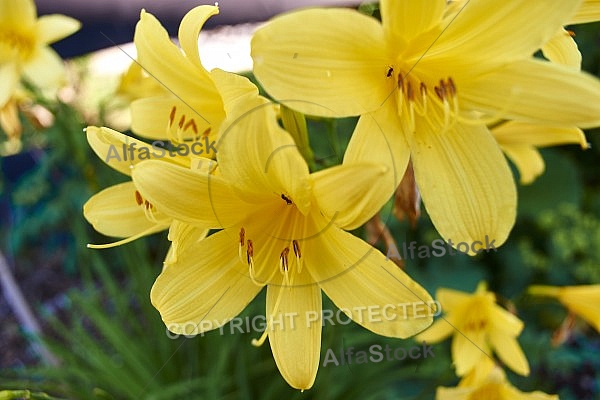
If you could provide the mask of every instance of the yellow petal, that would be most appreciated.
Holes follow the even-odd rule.
[[[528,362],[523,352],[516,339],[501,332],[496,330],[492,330],[489,335],[490,344],[494,349],[495,352],[503,363],[512,370],[517,373],[524,376],[529,376],[530,371]]]
[[[520,178],[520,182],[523,186],[530,184],[545,171],[545,163],[538,150],[532,146],[515,144],[499,144],[506,156],[515,164],[519,172]]]
[[[435,400],[469,400],[471,395],[474,390],[473,388],[454,388],[438,387],[436,391],[436,395]]]
[[[568,32],[562,27],[542,48],[543,55],[550,61],[572,67],[578,71],[581,67],[582,56],[579,50],[576,43]]]
[[[408,1],[382,0],[380,4],[382,23],[388,40],[392,42],[398,42],[403,40],[405,43],[410,41],[420,34],[441,22],[442,16],[447,6],[447,1],[443,0],[416,0]]]
[[[140,20],[137,25],[134,40],[138,54],[138,59],[141,66],[168,91],[185,103],[211,125],[217,126],[224,117],[220,97],[207,71],[199,67],[186,58],[179,48],[171,41],[167,33],[155,17],[148,13],[142,11]]]
[[[389,65],[383,29],[379,22],[354,10],[340,9],[310,9],[278,16],[255,33],[251,43],[255,75],[268,93],[277,100],[303,113],[333,117],[356,115],[377,109],[390,94],[386,76]]]
[[[462,332],[459,332],[454,335],[451,346],[452,359],[456,369],[456,373],[458,376],[462,376],[470,372],[483,357],[491,357],[491,354],[485,340],[485,335],[484,331],[477,331],[466,334]]]
[[[416,341],[420,342],[424,341],[428,343],[436,343],[441,341],[445,339],[451,335],[455,330],[454,324],[448,317],[444,317],[436,320],[431,326],[421,333],[415,337]]]
[[[10,1],[4,1],[0,2],[0,20],[2,25],[18,25],[24,28],[33,25],[35,22],[37,14],[35,3],[33,0],[23,0],[17,1],[14,0]]]
[[[151,291],[151,303],[158,309],[165,324],[170,331],[179,334],[198,334],[220,327],[240,313],[260,291],[261,287],[254,284],[248,276],[244,267],[239,260],[237,252],[238,242],[224,232],[219,232],[198,243],[190,246],[180,254],[176,263],[164,269],[155,282]]]
[[[389,337],[406,338],[421,332],[432,323],[432,317],[436,310],[431,297],[422,287],[376,249],[351,234],[334,227],[330,227],[313,239],[306,241],[307,250],[302,252],[306,266],[329,298],[346,314],[357,323],[375,333]]]
[[[355,229],[374,216],[389,197],[391,182],[389,170],[384,165],[367,163],[356,163],[347,165],[341,165],[325,169],[311,175],[314,184],[313,192],[321,210],[326,218],[331,220],[338,226],[347,230]],[[383,184],[383,180],[387,181],[388,185]],[[333,190],[336,186],[340,190]]]
[[[30,60],[24,65],[23,72],[27,79],[40,88],[58,88],[64,85],[66,81],[64,65],[63,61],[54,50],[48,47],[42,47],[37,49],[36,50],[31,60]]]
[[[410,149],[404,135],[408,130],[405,120],[399,117],[396,106],[395,98],[389,98],[386,103],[375,112],[367,114],[361,116],[350,140],[344,156],[344,165],[356,162],[369,162],[386,164],[393,171],[392,182],[381,182],[382,186],[386,184],[389,194],[380,205],[384,204],[394,192],[404,175],[410,156]]]
[[[453,129],[445,133],[434,131],[428,126],[409,137],[416,180],[426,208],[437,230],[445,240],[452,241],[454,246],[462,242],[466,243],[472,255],[475,242],[480,242],[479,247],[490,247],[485,244],[494,241],[494,246],[499,246],[505,241],[514,224],[516,213],[516,191],[511,172],[497,143],[485,126],[456,123]],[[465,246],[460,250],[465,251]]]
[[[303,214],[307,213],[310,206],[311,192],[308,183],[309,170],[307,165],[290,135],[279,127],[273,110],[270,103],[263,101],[264,105],[251,111],[236,119],[222,135],[218,145],[218,153],[217,157],[221,173],[224,179],[234,184],[236,192],[245,200],[249,202],[262,202],[268,196],[285,194],[294,203]],[[239,156],[242,148],[245,155]]]
[[[83,209],[84,216],[93,227],[99,232],[107,236],[118,237],[126,237],[135,236],[143,232],[147,232],[146,234],[157,232],[167,228],[171,220],[165,217],[161,218],[156,221],[150,221],[147,217],[144,211],[144,207],[137,204],[135,195],[136,189],[132,181],[115,185],[101,191],[93,196],[84,204]]]
[[[525,123],[517,121],[509,121],[492,129],[492,132],[497,141],[502,145],[509,144],[525,144],[538,147],[542,147],[566,144],[579,144],[583,150],[588,148],[588,143],[584,133],[581,129],[574,127],[563,127],[554,125]]]
[[[160,159],[166,162],[170,162],[180,165],[185,166],[189,165],[189,161],[183,157],[177,156],[171,157],[168,152],[158,146],[154,148],[152,146],[126,135],[108,128],[91,126],[86,128],[86,134],[89,145],[99,158],[116,170],[126,175],[131,175],[131,170],[133,166],[147,159]],[[145,158],[147,154],[149,158]]]
[[[303,269],[301,273],[292,272],[293,282],[288,285],[269,285],[267,291],[267,325],[269,341],[277,367],[286,381],[294,388],[303,390],[311,388],[314,382],[319,365],[322,326],[321,319],[321,291],[319,287],[312,279],[307,271]]]
[[[532,60],[511,63],[476,79],[457,85],[461,98],[461,106],[483,110],[503,118],[566,126],[591,127],[600,125],[600,81],[587,73],[576,71],[569,67],[541,60]]]
[[[220,9],[216,6],[202,5],[190,10],[183,18],[179,27],[178,37],[182,48],[188,58],[200,68],[204,69],[201,63],[198,47],[198,40],[199,34],[204,24],[210,17],[218,14]]]
[[[52,15],[45,15],[40,17],[37,21],[36,26],[38,33],[38,39],[40,43],[47,44],[51,44],[68,36],[69,36],[79,30],[81,26],[80,22],[64,15],[56,14]]]
[[[460,307],[467,302],[471,300],[473,296],[471,294],[447,288],[439,288],[436,293],[436,299],[441,303],[442,307],[445,312],[449,312]]]
[[[581,4],[576,13],[569,21],[568,25],[575,24],[579,24],[583,23],[594,22],[600,20],[600,0],[584,0]]]
[[[196,244],[207,237],[209,231],[210,230],[196,227],[179,221],[173,221],[169,228],[168,239],[172,242],[163,265],[163,269],[170,265],[173,265],[177,263],[180,253],[186,250],[188,246],[191,246]]]
[[[3,107],[12,95],[16,88],[19,81],[19,77],[18,70],[16,64],[12,63],[6,63],[2,65],[0,63],[0,107]]]
[[[442,66],[444,59],[456,74],[472,74],[473,69],[460,71],[468,65],[472,65],[476,69],[497,62],[502,64],[530,56],[554,35],[557,28],[563,25],[569,17],[573,14],[582,0],[541,0],[525,4],[520,0],[508,0],[500,2],[493,0],[482,0],[467,3],[458,15],[449,21],[444,21],[447,27],[428,51],[418,68],[426,68],[432,63]],[[480,60],[480,66],[473,63]],[[493,51],[489,50],[493,45]]]
[[[490,315],[489,319],[492,325],[492,329],[502,332],[507,335],[514,337],[518,336],[521,332],[523,330],[524,324],[518,317],[497,305],[493,305],[490,310]]]
[[[563,288],[559,297],[560,301],[568,307],[573,312],[581,317],[599,332],[600,332],[600,310],[598,306],[600,303],[600,285],[587,285],[583,286],[576,286]]]
[[[264,105],[264,101],[258,98],[258,88],[247,78],[234,73],[227,72],[217,68],[210,71],[210,76],[218,89],[223,101],[226,115],[230,118],[243,114],[255,107],[259,107]]]
[[[221,177],[195,171],[168,163],[160,161],[146,161],[137,165],[132,172],[132,177],[139,191],[153,204],[164,213],[175,219],[203,228],[221,228],[226,227],[242,219],[245,215],[247,205],[237,198],[228,185]]]

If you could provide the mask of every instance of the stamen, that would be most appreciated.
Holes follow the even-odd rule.
[[[253,265],[253,244],[252,240],[248,239],[247,242],[247,262],[250,266],[252,269]]]
[[[414,93],[412,85],[410,81],[408,81],[407,84],[407,97],[409,101],[414,101]]]
[[[191,125],[193,131],[197,136],[198,132],[197,127],[194,119],[191,119],[185,126],[183,129],[184,131],[188,130]]]
[[[170,113],[169,122],[169,127],[173,125],[176,113],[176,106],[173,106]]]
[[[142,205],[143,201],[143,199],[140,193],[136,189],[135,194],[135,196],[136,202],[138,206]]]
[[[287,273],[287,272],[289,268],[288,257],[289,251],[289,247],[285,247],[280,256],[280,272],[283,273]]]
[[[455,97],[457,92],[456,87],[451,77],[449,77],[447,81],[447,87],[449,90],[449,92],[451,97]]]
[[[251,344],[256,347],[259,347],[263,345],[268,335],[268,322],[265,327],[265,329],[261,336],[257,341],[257,339],[253,339],[251,340]]]
[[[300,273],[302,272],[302,264],[301,253],[299,245],[297,240],[294,239],[292,242],[292,245],[296,258],[297,272]]]
[[[289,205],[293,204],[293,201],[283,194],[281,194],[281,198],[285,201],[287,205]]]
[[[211,127],[208,127],[202,134],[202,136],[207,136],[209,135],[211,131]]]
[[[398,76],[398,88],[402,93],[404,90],[404,82],[403,75],[400,73]]]
[[[238,253],[240,261],[242,261],[242,250],[244,246],[245,242],[245,229],[242,227],[239,234],[240,240],[239,244]]]

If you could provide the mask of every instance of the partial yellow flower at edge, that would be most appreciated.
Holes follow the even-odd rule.
[[[527,393],[522,392],[510,384],[503,370],[492,361],[486,358],[481,361],[474,369],[474,370],[462,379],[456,388],[438,387],[436,394],[436,400],[558,400],[558,395],[551,395],[538,391]]]
[[[64,67],[63,62],[60,58],[48,45],[74,33],[80,28],[80,23],[75,19],[62,15],[48,15],[37,18],[35,3],[31,0],[0,0],[0,108],[4,105],[17,88],[20,80],[23,76],[37,86],[41,88],[57,88],[64,83]]]
[[[491,129],[491,131],[501,148],[509,159],[515,164],[519,172],[521,184],[530,184],[545,171],[545,163],[538,150],[540,148],[551,146],[567,144],[579,144],[582,149],[588,149],[589,145],[586,139],[585,135],[581,129],[574,127],[567,128],[548,125],[533,124],[515,121],[507,121]]]
[[[579,316],[594,328],[600,334],[600,285],[593,285],[571,286],[560,287],[535,285],[528,288],[528,293],[532,295],[552,297],[558,300],[571,312]]]
[[[394,169],[394,181],[385,183],[390,192],[379,200],[379,207],[388,200],[404,173],[409,159],[413,162],[416,180],[426,208],[436,228],[445,240],[472,242],[488,237],[501,244],[505,241],[515,221],[516,207],[516,189],[507,162],[484,122],[472,110],[499,118],[561,125],[600,126],[600,82],[591,76],[531,57],[576,10],[580,1],[564,0],[541,0],[536,2],[480,0],[468,2],[462,9],[447,12],[447,0],[422,0],[400,1],[382,0],[381,5],[382,22],[348,9],[312,9],[289,13],[275,18],[255,33],[251,43],[255,75],[270,95],[289,106],[305,113],[334,117],[361,115],[348,147],[344,163],[363,161],[382,162]]]
[[[588,23],[593,22],[600,20],[600,0],[584,0],[581,4],[575,15],[570,19],[567,25]]]
[[[281,320],[281,324],[268,322],[262,337],[254,343],[259,346],[268,338],[278,368],[285,380],[294,388],[307,389],[313,385],[319,365],[322,324],[322,289],[339,308],[348,311],[356,322],[375,333],[391,337],[406,338],[419,332],[431,324],[431,317],[416,317],[409,308],[407,315],[399,315],[391,320],[374,320],[357,314],[360,307],[430,301],[430,295],[382,254],[362,240],[343,230],[338,222],[353,220],[346,215],[363,214],[355,210],[364,205],[361,200],[371,188],[371,183],[386,173],[386,168],[369,164],[334,167],[311,174],[290,135],[279,127],[273,106],[263,98],[251,112],[228,117],[226,132],[220,140],[217,156],[220,175],[194,174],[188,169],[157,161],[144,161],[133,170],[133,180],[142,193],[162,211],[176,220],[220,230],[201,241],[188,245],[157,279],[151,291],[151,299],[169,330],[177,333],[196,334],[218,328],[239,314],[263,287],[267,286],[266,319]],[[377,210],[368,210],[364,214],[372,214]],[[295,320],[286,315],[298,315]]]
[[[425,341],[429,343],[435,343],[453,335],[451,351],[457,375],[462,376],[470,372],[483,358],[490,358],[492,349],[504,364],[517,373],[525,376],[529,374],[529,364],[518,343],[517,339],[523,328],[523,322],[514,315],[497,305],[494,293],[487,291],[486,285],[483,281],[478,286],[474,294],[470,294],[450,289],[442,288],[437,291],[436,297],[446,315],[435,321],[431,327],[416,337],[416,341]]]

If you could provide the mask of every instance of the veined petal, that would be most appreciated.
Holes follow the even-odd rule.
[[[576,43],[568,32],[562,27],[542,48],[543,55],[549,60],[556,63],[572,67],[577,70],[581,69],[582,56]]]
[[[142,161],[150,159],[160,159],[166,162],[171,162],[183,166],[189,166],[190,161],[181,156],[170,157],[166,151],[158,147],[155,148],[143,142],[109,128],[91,126],[86,128],[86,134],[89,145],[99,158],[111,167],[120,172],[126,175],[131,175],[132,167]]]
[[[600,303],[600,290],[598,285],[582,285],[584,286],[565,287],[560,290],[559,300],[573,312],[581,317],[595,329],[600,333],[600,312],[597,305]]]
[[[211,78],[218,89],[223,101],[226,115],[231,121],[233,117],[244,114],[255,107],[264,105],[264,100],[260,98],[258,88],[246,77],[233,73],[228,72],[215,68],[210,73]]]
[[[449,131],[442,133],[425,126],[409,139],[416,180],[426,208],[437,230],[446,241],[452,240],[454,246],[461,242],[467,243],[470,254],[474,254],[473,249],[474,242],[489,243],[495,239],[495,246],[502,244],[506,239],[515,222],[516,212],[516,191],[511,172],[498,145],[486,127],[482,125],[465,125],[458,122]]]
[[[525,144],[538,147],[543,147],[567,144],[579,144],[583,150],[589,147],[587,140],[583,131],[576,127],[563,127],[554,125],[525,123],[517,121],[508,121],[492,129],[493,135],[500,144]]]
[[[405,338],[415,335],[429,326],[432,322],[432,316],[435,312],[431,297],[426,291],[380,252],[352,234],[331,226],[314,239],[306,241],[307,251],[303,250],[306,266],[328,297],[345,313],[357,323],[377,334],[390,337]],[[418,304],[416,313],[412,303]]]
[[[582,0],[541,0],[525,4],[520,0],[507,0],[500,2],[493,0],[468,1],[457,16],[449,21],[444,21],[447,27],[428,51],[419,67],[424,69],[429,62],[440,63],[444,60],[452,60],[450,66],[458,72],[466,64],[470,65],[477,60],[483,63],[504,63],[530,56],[554,35],[558,27],[562,26],[577,9]],[[493,44],[493,52],[488,51]]]
[[[154,16],[142,10],[140,20],[137,25],[134,40],[138,54],[139,63],[149,74],[160,82],[165,88],[191,107],[195,99],[203,104],[216,104],[222,106],[220,97],[206,70],[197,66],[185,57],[181,51],[170,39],[167,33]],[[213,115],[207,113],[205,117],[210,125],[218,125],[224,116],[223,114],[219,120],[213,120]],[[194,104],[197,112],[202,115],[206,111]]]
[[[545,163],[539,151],[534,146],[519,144],[504,144],[500,143],[500,147],[505,154],[515,165],[519,171],[520,181],[521,185],[527,185],[531,183],[545,171]]]
[[[310,207],[311,195],[308,178],[309,174],[308,167],[291,136],[278,125],[271,104],[265,100],[262,106],[254,109],[239,117],[233,122],[227,121],[228,127],[223,133],[219,141],[217,158],[222,176],[226,181],[231,182],[237,193],[249,202],[263,202],[266,196],[274,196],[279,197],[283,194],[293,202],[303,214],[307,213]]]
[[[158,309],[165,324],[170,331],[179,334],[198,334],[220,327],[240,313],[260,291],[261,287],[254,284],[247,274],[237,255],[237,242],[225,232],[217,232],[199,243],[189,246],[187,250],[179,255],[177,262],[164,269],[153,285],[150,296],[153,305]]]
[[[456,369],[456,373],[458,376],[462,376],[470,372],[483,357],[492,357],[485,339],[485,331],[475,331],[477,332],[472,332],[466,336],[461,332],[454,335],[451,346],[452,359]]]
[[[387,39],[392,43],[400,41],[408,42],[415,38],[415,37],[441,22],[442,16],[447,6],[447,0],[414,0],[408,1],[386,0],[381,0],[380,6],[382,22]]]
[[[4,1],[0,2],[0,24],[4,26],[5,25],[13,26],[17,24],[22,27],[27,27],[33,25],[35,22],[37,14],[36,6],[34,1],[18,1],[15,0],[11,1]]]
[[[38,39],[39,42],[45,44],[51,44],[68,36],[74,33],[80,29],[81,23],[77,20],[67,16],[58,14],[46,15],[42,16],[37,20],[36,24]]]
[[[346,165],[340,165],[322,170],[311,175],[313,183],[313,192],[321,210],[326,218],[330,219],[339,227],[348,230],[354,229],[362,225],[379,211],[381,207],[390,197],[390,188],[393,184],[392,180],[388,179],[392,172],[384,165],[368,163],[354,163]]]
[[[200,68],[205,69],[201,64],[198,47],[198,40],[199,34],[204,24],[210,17],[218,14],[220,9],[216,6],[202,5],[190,10],[183,18],[180,24],[178,34],[179,42],[187,57]]]
[[[144,211],[144,207],[136,203],[136,189],[133,182],[125,182],[105,189],[91,197],[83,206],[83,212],[86,219],[97,231],[107,236],[118,237],[128,237],[137,235],[143,232],[153,233],[166,229],[172,220],[163,216],[155,221],[150,221]]]
[[[0,66],[0,107],[4,106],[14,92],[16,88],[19,81],[19,73],[17,67],[15,63],[8,62]]]
[[[140,163],[132,170],[132,177],[139,191],[153,204],[164,213],[175,219],[204,228],[220,228],[227,227],[244,218],[247,205],[236,196],[225,181],[221,177],[202,173],[161,161],[152,160]]]
[[[345,153],[343,163],[348,164],[359,162],[381,163],[389,166],[393,172],[392,181],[387,187],[390,191],[386,199],[382,199],[384,204],[394,192],[404,176],[410,156],[410,149],[404,135],[408,130],[405,121],[398,114],[396,101],[394,97],[390,97],[377,111],[361,116],[351,138]]]
[[[196,244],[207,237],[209,230],[190,225],[179,221],[173,220],[169,228],[168,239],[172,242],[167,255],[163,264],[163,269],[169,266],[177,263],[180,253],[186,250],[188,247]]]
[[[451,335],[455,330],[454,323],[447,317],[437,319],[429,328],[417,335],[415,338],[416,341],[420,342],[424,341],[428,343],[436,343],[441,341],[445,339]]]
[[[566,126],[577,126],[581,128],[600,126],[600,80],[586,73],[573,70],[572,68],[546,61],[531,59],[508,64],[476,79],[466,81],[458,85],[461,95],[461,106],[486,111],[494,115],[499,114],[502,118]]]
[[[284,378],[292,387],[303,390],[311,388],[315,380],[319,364],[322,326],[321,321],[322,308],[321,299],[321,290],[305,269],[300,274],[295,271],[290,272],[292,281],[289,286],[284,283],[280,285],[269,285],[267,289],[267,325],[269,341],[277,367]]]
[[[529,364],[520,346],[515,338],[507,335],[500,331],[492,330],[489,334],[489,339],[492,347],[502,362],[515,372],[523,376],[528,376],[530,372]]]
[[[23,72],[27,79],[31,81],[35,86],[42,88],[58,88],[64,85],[66,81],[64,65],[63,61],[54,50],[49,47],[45,46],[36,49],[33,57],[23,66]]]
[[[576,13],[570,20],[567,25],[576,24],[580,24],[584,23],[593,22],[600,20],[600,0],[584,0],[581,4]]]
[[[340,9],[310,9],[290,13],[275,18],[254,34],[251,44],[255,75],[269,94],[278,101],[287,105],[286,101],[291,100],[288,106],[307,114],[335,117],[357,115],[377,109],[389,95],[386,77],[391,59],[388,55],[383,29],[379,22],[354,10]]]

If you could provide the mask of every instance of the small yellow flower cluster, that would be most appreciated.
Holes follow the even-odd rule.
[[[202,328],[202,320],[221,321],[210,329],[218,328],[239,314],[266,285],[266,321],[288,313],[320,315],[322,291],[342,310],[432,300],[425,290],[377,250],[349,232],[372,218],[396,191],[409,165],[424,204],[437,230],[448,243],[492,241],[499,245],[506,241],[516,218],[516,185],[502,150],[520,167],[522,182],[530,182],[542,171],[521,156],[538,146],[569,142],[586,143],[580,128],[600,126],[600,81],[571,66],[560,65],[558,54],[573,62],[561,45],[567,37],[555,35],[577,12],[582,2],[570,0],[503,1],[381,0],[381,21],[349,9],[306,9],[277,17],[256,32],[251,42],[255,76],[275,103],[264,98],[247,78],[217,69],[206,71],[200,60],[197,37],[207,19],[219,12],[217,6],[199,6],[187,13],[181,22],[177,47],[155,17],[143,10],[134,37],[139,59],[127,77],[139,85],[138,93],[130,93],[133,132],[147,139],[171,141],[175,146],[202,141],[217,143],[205,157],[177,152],[168,157],[150,145],[106,128],[88,127],[87,136],[92,149],[112,167],[133,179],[98,193],[84,206],[84,214],[99,232],[122,239],[114,246],[167,228],[172,244],[163,268],[152,289],[151,300],[169,329],[194,324]],[[441,388],[439,398],[555,398],[541,395],[526,397],[511,387],[490,359],[492,349],[504,364],[519,374],[527,375],[530,367],[516,340],[524,325],[518,318],[496,305],[495,296],[481,285],[473,296],[441,288],[437,296],[449,316],[418,336],[419,340],[437,341],[455,332],[452,349],[457,374],[464,377],[459,397]],[[268,324],[256,346],[268,339],[279,371],[292,387],[304,390],[313,386],[320,361],[321,323],[295,326],[284,321],[280,324]],[[286,125],[287,111],[332,118],[360,116],[341,165],[314,172],[309,170],[302,144],[279,125]],[[384,321],[356,320],[362,326],[383,336],[405,338],[419,334],[432,323],[432,318],[408,317]],[[541,48],[552,62],[531,56]],[[125,157],[137,147],[145,157]],[[157,82],[146,85],[140,69]]]

